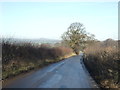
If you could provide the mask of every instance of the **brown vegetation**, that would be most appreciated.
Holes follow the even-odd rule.
[[[120,51],[118,51],[118,46],[117,41],[107,40],[103,42],[98,42],[93,44],[93,45],[87,47],[84,52],[85,52],[84,59],[84,61],[85,65],[92,76],[94,78],[101,88],[118,88],[118,87],[120,88],[119,72],[120,71],[119,67],[120,57],[119,58]],[[109,44],[111,41],[112,44]],[[114,45],[113,43],[112,42],[114,42]]]
[[[32,43],[27,43],[27,42],[22,43],[18,43],[6,41],[3,40],[2,43],[2,72],[3,70],[2,75],[2,79],[4,79],[8,78],[12,76],[14,76],[23,72],[26,72],[30,70],[38,67],[42,67],[51,63],[56,62],[57,62],[63,59],[67,56],[72,54],[72,50],[69,48],[61,46],[57,47],[51,47],[50,45],[44,44],[40,45],[36,45]]]

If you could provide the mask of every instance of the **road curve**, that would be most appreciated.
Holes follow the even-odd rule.
[[[81,55],[75,56],[64,60],[54,64],[48,66],[42,69],[36,71],[30,74],[26,75],[23,77],[18,78],[14,80],[12,80],[8,83],[4,85],[3,83],[3,88],[98,88],[97,84],[94,81],[90,76],[86,69],[85,68],[83,63],[82,62],[82,53]]]

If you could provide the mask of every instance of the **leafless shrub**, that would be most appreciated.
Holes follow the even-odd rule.
[[[101,43],[95,43],[92,45],[86,48],[84,52],[85,52],[84,61],[84,62],[90,73],[94,78],[99,85],[103,88],[116,88],[120,87],[119,75],[118,71],[119,73],[119,67],[118,63],[120,60],[119,56],[117,55],[119,54],[118,47],[112,46],[107,44],[107,46],[103,46],[103,42]]]
[[[24,43],[20,42],[21,43],[12,42],[8,40],[3,40],[2,43],[2,61],[3,69],[2,67],[3,73],[3,77],[4,79],[11,75],[17,74],[21,72],[25,71],[29,69],[34,68],[38,66],[43,66],[49,63],[45,61],[48,60],[53,60],[53,62],[59,61],[60,57],[64,57],[64,56],[72,53],[72,50],[70,48],[60,47],[51,47],[50,45],[46,44],[39,45],[37,46],[33,44],[35,43],[27,42],[22,42]]]

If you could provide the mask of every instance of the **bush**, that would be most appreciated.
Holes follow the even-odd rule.
[[[66,55],[70,55],[72,54],[72,50],[70,48],[62,47],[58,46],[60,47],[52,47],[49,45],[44,44],[40,45],[35,45],[34,43],[28,42],[22,42],[18,43],[14,42],[10,42],[9,40],[3,40],[2,43],[2,63],[3,79],[4,79],[12,75],[16,75],[22,72],[25,72],[29,70],[33,69],[37,67],[41,67],[47,65],[51,63],[56,62],[63,59]]]
[[[100,86],[102,88],[116,88],[120,87],[120,85],[118,70],[120,70],[118,64],[119,61],[120,63],[120,57],[117,55],[119,54],[118,49],[117,47],[109,46],[108,45],[103,47],[101,43],[97,43],[91,46],[88,46],[85,50],[84,61],[85,65],[90,73],[96,81]]]

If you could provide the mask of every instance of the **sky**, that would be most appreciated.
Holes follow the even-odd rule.
[[[82,23],[85,27],[86,32],[88,32],[95,35],[95,38],[99,40],[104,40],[110,38],[117,40],[118,38],[118,2],[0,2],[0,33],[1,33],[3,37],[9,37],[24,38],[35,39],[42,38],[57,39],[61,39],[61,35],[65,32],[66,32],[71,23],[78,22]]]

